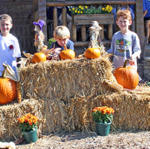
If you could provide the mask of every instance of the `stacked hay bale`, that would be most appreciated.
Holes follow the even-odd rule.
[[[137,87],[137,89],[132,91],[124,90],[116,81],[113,76],[112,71],[112,67],[110,62],[107,56],[105,58],[104,56],[97,59],[90,60],[83,58],[73,60],[57,61],[47,61],[42,63],[34,64],[25,67],[20,70],[22,91],[22,96],[24,99],[21,104],[15,103],[5,106],[0,106],[0,138],[6,140],[13,138],[18,137],[20,133],[19,128],[17,124],[17,118],[24,114],[29,112],[35,115],[45,121],[39,122],[39,132],[44,133],[49,133],[64,130],[70,131],[75,130],[94,130],[94,124],[92,120],[92,115],[91,110],[96,106],[106,105],[112,107],[115,111],[113,125],[114,123],[114,127],[124,129],[139,129],[148,130],[150,127],[149,108],[150,94],[150,88],[145,86]],[[7,133],[7,137],[3,137],[6,135]]]
[[[42,113],[44,106],[44,104],[42,100],[38,101],[40,100],[31,99],[27,99],[23,101],[20,104],[16,103],[12,103],[8,105],[6,105],[0,106],[0,140],[3,141],[9,141],[17,138],[21,136],[21,134],[17,120],[17,118],[18,118],[27,113],[32,113],[39,117],[39,119],[44,119],[43,117],[43,113]],[[40,128],[39,131],[40,132],[42,126],[40,123],[39,128]]]
[[[20,73],[21,75],[21,80],[23,95],[24,98],[32,98],[40,100],[44,100],[45,117],[46,121],[46,126],[44,132],[49,132],[63,129],[70,130],[76,129],[68,125],[69,124],[74,113],[70,113],[70,107],[71,109],[73,105],[72,100],[78,97],[86,97],[90,95],[96,95],[107,94],[115,91],[119,89],[120,91],[120,86],[116,82],[111,72],[112,71],[112,67],[108,57],[100,57],[102,58],[92,60],[88,60],[84,58],[72,60],[58,61],[50,61],[38,64],[31,65],[22,69]],[[115,83],[111,85],[115,88],[110,87],[108,83]],[[69,112],[71,116],[68,116]]]
[[[21,81],[23,88],[23,96],[26,98],[30,98],[30,97],[38,99],[40,98],[49,99],[63,99],[65,100],[75,96],[85,96],[89,95],[93,93],[98,94],[102,94],[106,92],[110,92],[111,91],[105,89],[104,84],[105,81],[108,80],[113,82],[116,83],[111,71],[112,71],[111,63],[109,62],[108,58],[103,58],[91,60],[88,60],[84,58],[83,59],[79,59],[62,61],[50,61],[43,63],[32,65],[28,67],[23,68],[20,73],[21,73]]]

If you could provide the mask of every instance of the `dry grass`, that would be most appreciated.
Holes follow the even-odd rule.
[[[134,90],[125,90],[118,84],[113,76],[112,71],[112,67],[110,62],[108,56],[104,56],[98,59],[90,60],[83,58],[73,60],[57,61],[49,61],[42,63],[36,64],[32,64],[25,67],[20,70],[21,77],[22,95],[24,99],[21,104],[15,103],[10,104],[6,105],[0,107],[0,138],[6,140],[14,139],[21,135],[17,123],[17,118],[21,116],[26,113],[30,112],[38,117],[43,120],[39,124],[39,130],[38,128],[40,134],[48,134],[50,133],[64,130],[69,131],[78,130],[82,131],[84,130],[89,131],[94,130],[94,126],[91,113],[92,109],[96,106],[106,105],[112,107],[115,111],[113,124],[116,129],[132,130],[135,129],[149,130],[150,126],[149,106],[150,96],[150,87],[143,85],[139,86]]]

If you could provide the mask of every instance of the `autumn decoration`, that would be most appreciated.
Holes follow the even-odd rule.
[[[19,82],[20,80],[18,72],[17,75],[14,71],[9,65],[3,64],[4,68],[5,68],[3,72],[2,77],[0,77],[0,104],[6,104],[14,100],[14,99],[18,99],[19,104],[21,101],[21,97],[20,84]]]
[[[124,64],[124,66],[118,68],[113,72],[115,73],[113,73],[118,83],[124,87],[124,88],[129,89],[135,89],[137,86],[139,82],[139,76],[136,69],[135,70],[134,66],[126,66],[128,61],[127,59]]]

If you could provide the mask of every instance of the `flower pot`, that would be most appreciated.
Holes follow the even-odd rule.
[[[37,128],[34,128],[34,130],[28,131],[26,131],[22,132],[24,138],[27,143],[36,142],[38,138],[37,133]]]
[[[100,123],[96,122],[96,133],[101,136],[107,136],[110,132],[110,128],[111,122],[109,123]]]

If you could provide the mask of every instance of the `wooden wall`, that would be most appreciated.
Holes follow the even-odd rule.
[[[89,1],[79,0],[76,1],[64,0],[23,0],[23,1],[19,0],[0,0],[0,14],[7,13],[11,15],[13,19],[14,23],[14,28],[13,26],[12,32],[18,39],[20,43],[21,49],[23,51],[34,53],[33,39],[34,41],[34,31],[32,22],[37,20],[38,19],[42,19],[46,21],[44,22],[47,22],[46,9],[46,7],[53,6],[51,7],[64,6],[82,4],[103,4],[104,2],[110,4],[115,4],[117,5],[121,3],[124,4],[128,3],[129,4],[135,4],[135,1],[136,1],[136,15],[135,13],[136,18],[136,22],[135,27],[136,25],[136,31],[139,36],[141,41],[142,48],[143,50],[144,42],[144,28],[142,6],[143,8],[143,2],[142,0],[130,0],[125,1],[121,0],[108,0],[110,1],[102,0],[95,1],[87,0]],[[44,27],[44,32],[47,38],[47,27]],[[56,22],[55,20],[52,21]],[[64,23],[64,18],[63,21]],[[54,25],[55,27],[55,22]]]
[[[11,31],[11,33],[15,35],[18,38],[20,45],[22,51],[33,52],[33,46],[34,32],[32,22],[33,22],[32,7],[32,0],[0,0],[0,14],[6,13],[10,15],[12,17],[13,21],[13,27]]]

